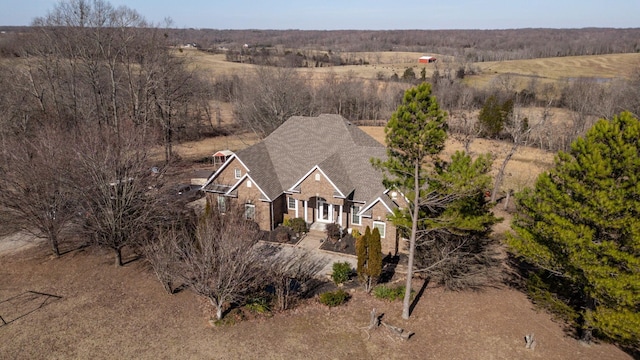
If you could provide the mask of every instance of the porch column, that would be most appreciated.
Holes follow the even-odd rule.
[[[341,228],[343,227],[343,221],[342,223],[343,213],[343,206],[341,203],[339,206],[338,222]]]
[[[298,218],[299,216],[299,211],[298,213],[299,206],[299,202],[296,198],[295,201],[296,201],[295,204],[295,218]]]
[[[307,206],[308,202],[307,200],[303,200],[304,214],[304,219],[305,223],[308,223]]]

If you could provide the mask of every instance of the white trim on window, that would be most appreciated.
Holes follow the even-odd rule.
[[[254,220],[255,218],[255,206],[256,205],[247,203],[246,205],[245,203],[245,213],[244,215],[246,220]]]
[[[385,238],[386,228],[386,224],[385,222],[377,221],[373,221],[373,228],[378,228],[380,235],[381,238]]]
[[[248,188],[251,188],[252,186],[252,182],[249,180],[247,180],[246,184]]]
[[[241,169],[237,168],[235,168],[234,171],[234,175],[235,179],[240,179],[242,177],[242,173]]]
[[[290,210],[296,210],[297,208],[297,203],[296,199],[290,196],[288,198],[287,208]]]
[[[320,181],[321,179],[321,175],[318,173],[316,173],[315,176],[315,181]]]
[[[362,224],[361,220],[361,216],[357,215],[360,211],[361,207],[356,205],[352,205],[351,208],[351,223],[354,225],[360,225]]]

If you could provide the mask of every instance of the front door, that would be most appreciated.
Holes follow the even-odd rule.
[[[326,202],[323,198],[319,198],[317,202],[317,221],[322,222],[332,222],[333,220],[333,215],[332,217],[333,209],[333,205]]]

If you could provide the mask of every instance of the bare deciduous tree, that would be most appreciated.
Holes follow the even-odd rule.
[[[11,211],[16,221],[15,225],[37,237],[47,239],[53,253],[58,256],[60,255],[59,243],[62,232],[75,216],[77,195],[72,190],[70,178],[65,170],[72,167],[71,155],[69,151],[69,138],[57,129],[47,127],[39,129],[32,137],[22,136],[16,136],[3,141],[0,156],[0,204]]]
[[[256,246],[260,235],[260,231],[257,224],[245,218],[245,209],[242,205],[229,206],[224,214],[217,211],[213,211],[202,219],[193,237],[181,240],[177,248],[177,255],[179,259],[177,277],[197,294],[209,300],[216,310],[216,318],[221,320],[225,306],[242,300],[255,289],[264,283],[264,272],[259,251]]]
[[[179,260],[177,257],[177,251],[182,240],[188,238],[188,236],[184,229],[173,226],[168,229],[164,229],[160,230],[157,237],[151,237],[147,239],[141,247],[146,261],[150,264],[154,273],[163,286],[166,292],[171,294],[175,291],[174,280],[176,277]]]
[[[305,296],[310,293],[317,281],[316,276],[320,270],[324,267],[325,263],[320,259],[309,252],[304,252],[300,254],[285,254],[281,251],[277,255],[266,258],[269,278],[274,288],[276,299],[276,306],[278,310],[286,310],[292,307],[298,299]]]
[[[122,265],[122,249],[127,246],[136,246],[155,227],[163,206],[160,202],[161,197],[159,193],[160,175],[152,171],[152,165],[148,157],[148,143],[144,137],[131,129],[116,134],[98,126],[89,128],[84,132],[75,146],[76,166],[74,182],[81,197],[82,211],[82,224],[85,231],[98,245],[112,249],[115,254],[115,262],[118,266]]]
[[[509,136],[512,143],[495,177],[493,189],[491,193],[491,202],[495,203],[497,199],[497,194],[499,191],[503,181],[506,168],[507,165],[520,146],[526,146],[529,140],[531,133],[536,129],[543,127],[552,115],[550,109],[552,103],[550,100],[544,109],[541,117],[537,123],[531,124],[528,118],[523,115],[519,106],[517,104],[504,125],[504,130]]]
[[[240,123],[248,129],[261,137],[266,137],[286,120],[292,116],[311,116],[318,115],[313,103],[313,93],[306,79],[294,69],[288,68],[275,68],[259,67],[253,75],[241,79],[238,89],[235,93],[236,97],[233,101],[234,109]]]

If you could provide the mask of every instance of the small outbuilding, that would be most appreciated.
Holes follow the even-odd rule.
[[[214,168],[217,169],[223,164],[227,161],[227,159],[231,157],[231,156],[235,154],[231,151],[229,150],[222,150],[218,151],[212,155]]]
[[[436,62],[437,59],[435,57],[429,56],[423,56],[419,58],[418,62],[421,63],[429,63]]]

